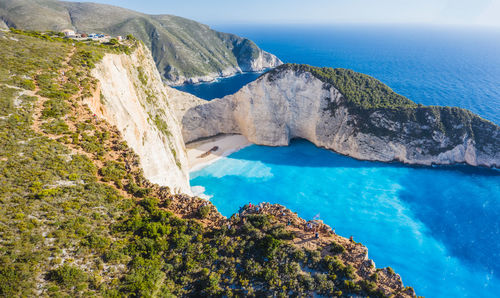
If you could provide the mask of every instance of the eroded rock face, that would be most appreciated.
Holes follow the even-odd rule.
[[[183,137],[187,142],[221,133],[240,133],[246,136],[250,142],[262,145],[275,146],[287,146],[292,138],[304,138],[319,146],[359,159],[389,162],[394,161],[420,165],[465,163],[476,166],[500,167],[500,130],[498,126],[477,116],[466,110],[455,108],[418,106],[401,108],[379,108],[365,109],[351,105],[337,88],[308,72],[299,72],[284,68],[272,74],[266,74],[234,94],[193,107],[182,116]]]
[[[170,187],[172,192],[190,194],[188,166],[184,143],[179,124],[169,105],[169,96],[149,51],[141,44],[131,55],[121,54],[107,54],[91,73],[99,82],[100,90],[88,103],[92,111],[110,123],[117,126],[126,142],[139,156],[145,177],[151,182]]]

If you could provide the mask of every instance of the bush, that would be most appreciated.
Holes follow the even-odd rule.
[[[102,251],[107,248],[110,244],[110,240],[108,238],[100,236],[94,233],[93,233],[88,236],[82,241],[82,245],[98,251]]]
[[[58,99],[50,99],[44,103],[44,108],[42,112],[42,116],[45,118],[59,118],[63,116],[68,113],[69,109],[68,105],[65,101]]]
[[[66,286],[73,286],[77,284],[88,280],[87,275],[80,269],[76,267],[70,265],[64,264],[56,269],[49,271],[47,277],[48,280],[53,281],[61,285]]]
[[[153,213],[157,211],[158,209],[159,200],[157,198],[153,197],[147,197],[140,202],[140,205],[143,206],[144,209],[150,213]]]
[[[262,241],[261,242],[261,248],[263,249],[265,257],[272,257],[281,244],[281,240],[276,239],[270,235],[266,235]]]
[[[270,221],[267,215],[257,214],[259,215],[251,215],[247,216],[248,221],[255,227],[261,229],[268,227],[270,225]]]
[[[18,86],[25,89],[30,90],[35,90],[36,86],[33,80],[27,79],[25,79],[21,81]]]
[[[207,218],[207,217],[210,212],[211,208],[209,205],[205,205],[198,208],[198,217],[202,219]]]
[[[335,242],[332,242],[330,247],[329,250],[331,253],[336,254],[340,254],[345,252],[345,248],[341,245]]]
[[[151,189],[149,188],[142,188],[135,183],[132,179],[129,179],[129,183],[126,188],[128,192],[137,197],[141,197],[140,198],[147,196],[151,191]]]
[[[69,127],[64,120],[56,119],[58,120],[54,120],[44,123],[42,127],[46,133],[53,134],[61,134],[69,132]]]
[[[391,276],[395,274],[394,270],[390,267],[387,267],[386,269],[388,274]]]
[[[102,176],[103,181],[107,182],[112,181],[119,187],[122,187],[122,183],[121,180],[126,177],[127,172],[126,172],[124,164],[122,163],[111,160],[106,162],[104,167],[100,168],[100,173]]]
[[[351,280],[344,280],[343,284],[343,288],[348,292],[352,292],[356,293],[361,291],[361,286],[359,285],[355,282]]]

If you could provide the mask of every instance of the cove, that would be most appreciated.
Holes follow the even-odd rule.
[[[221,98],[229,94],[236,93],[240,88],[249,83],[255,80],[266,71],[261,72],[248,72],[237,74],[233,76],[218,79],[212,82],[208,82],[195,84],[186,84],[178,86],[173,86],[175,89],[192,94],[200,98],[207,100],[211,100],[217,98]]]
[[[434,167],[414,167],[397,164],[360,161],[318,148],[305,140],[294,140],[289,147],[268,147],[252,145],[191,174],[191,185],[204,187],[206,194],[224,216],[232,216],[243,204],[265,202],[282,204],[307,220],[312,219],[317,214],[339,234],[345,237],[351,236],[369,248],[369,255],[379,268],[390,266],[401,275],[404,283],[415,288],[417,294],[429,297],[493,297],[500,293],[499,263],[500,239],[500,171],[463,166]]]

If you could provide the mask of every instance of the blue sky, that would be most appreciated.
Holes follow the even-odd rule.
[[[151,14],[172,14],[185,17],[209,24],[242,23],[307,23],[316,24],[345,23],[413,23],[457,25],[482,25],[500,27],[500,0],[306,0],[192,0],[93,0],[93,2],[112,4]]]

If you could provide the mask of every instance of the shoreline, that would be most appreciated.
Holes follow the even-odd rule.
[[[195,172],[217,161],[222,158],[227,156],[253,144],[254,143],[249,142],[245,136],[238,134],[224,134],[192,142],[186,145],[189,167],[189,172]]]
[[[216,76],[212,78],[209,80],[202,80],[195,82],[190,82],[190,78],[186,80],[181,83],[166,83],[169,87],[174,88],[186,86],[199,85],[206,84],[210,84],[218,82],[222,80],[234,77],[241,75],[249,74],[253,73],[256,74],[258,73],[263,74],[273,69],[271,66],[270,68],[266,68],[261,70],[255,71],[244,71],[238,72],[225,76]],[[194,77],[199,79],[201,77]]]

